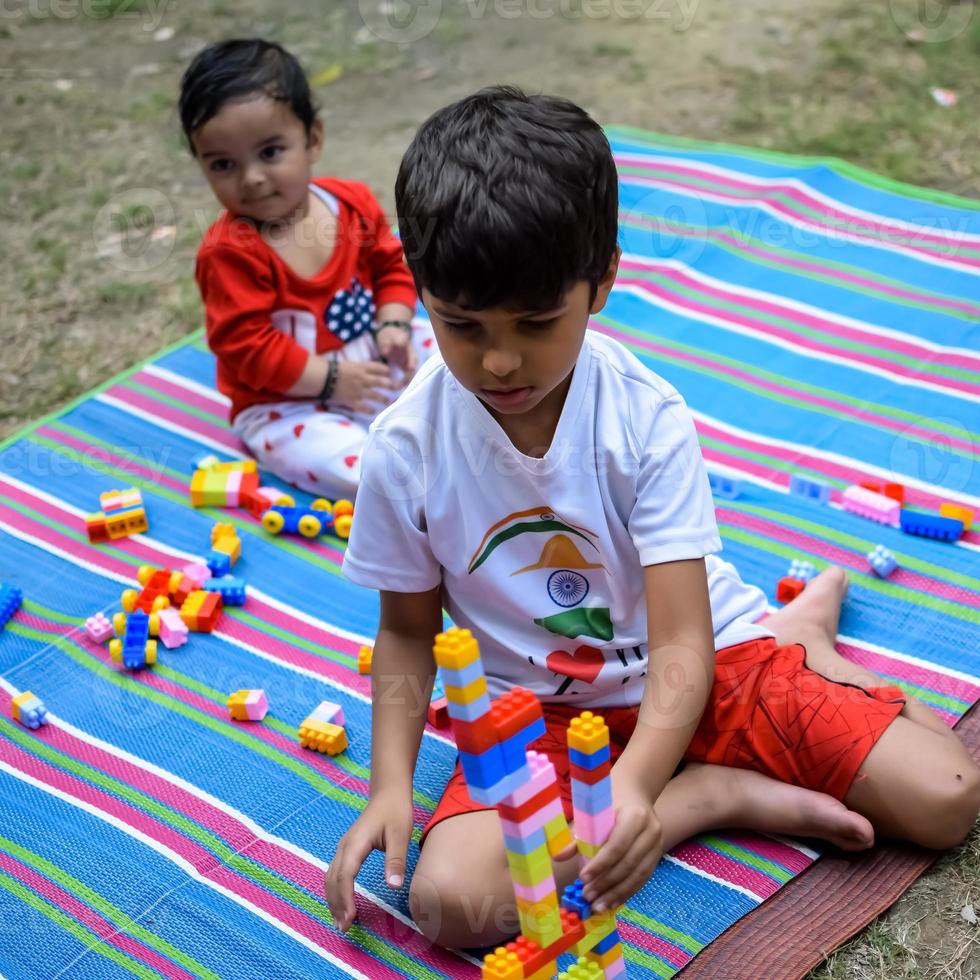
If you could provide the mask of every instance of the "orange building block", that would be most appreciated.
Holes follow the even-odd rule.
[[[366,645],[362,645],[359,650],[358,655],[358,673],[362,675],[370,675],[371,671],[373,655],[373,647]]]
[[[298,730],[299,741],[302,746],[325,754],[334,755],[344,751],[348,745],[345,729],[341,726],[308,718],[300,726]]]
[[[180,608],[180,616],[189,630],[197,632],[210,632],[214,630],[220,617],[222,609],[222,602],[220,594],[201,590],[194,590]]]

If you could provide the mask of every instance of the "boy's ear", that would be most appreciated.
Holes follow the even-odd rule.
[[[606,271],[602,278],[597,285],[595,297],[590,310],[590,314],[597,314],[603,309],[618,274],[618,268],[622,252],[621,248],[617,245]]]
[[[316,162],[319,158],[323,148],[324,138],[324,130],[321,118],[317,117],[312,124],[310,130],[307,140],[307,150],[311,164]]]

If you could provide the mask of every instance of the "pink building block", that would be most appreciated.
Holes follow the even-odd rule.
[[[343,709],[339,704],[327,701],[322,701],[312,713],[308,716],[308,720],[310,719],[336,725],[342,727],[345,725]]]
[[[159,626],[159,637],[166,648],[171,649],[178,647],[187,642],[188,636],[188,628],[181,617],[179,611],[171,606],[158,612]]]
[[[530,902],[536,902],[542,900],[555,891],[555,883],[553,878],[546,877],[536,885],[532,886],[526,886],[514,881],[512,885],[516,896]]]
[[[576,837],[589,843],[599,845],[605,843],[611,833],[615,820],[615,814],[612,806],[597,814],[591,814],[584,812],[576,811],[574,825]]]
[[[193,562],[182,567],[181,572],[191,580],[194,584],[195,589],[201,589],[206,581],[211,578],[211,573],[206,564],[198,562]]]
[[[522,822],[516,823],[501,817],[500,821],[503,831],[506,836],[523,838],[542,828],[553,819],[563,813],[560,799],[554,799]]]
[[[239,720],[262,721],[268,712],[268,704],[266,692],[262,689],[243,689],[233,693],[227,701],[232,719]]]
[[[844,490],[842,496],[842,505],[844,509],[864,517],[887,525],[898,526],[901,505],[899,501],[857,485],[852,485]]]
[[[86,634],[90,640],[96,643],[102,643],[114,636],[114,631],[111,623],[101,611],[85,619],[85,626]]]

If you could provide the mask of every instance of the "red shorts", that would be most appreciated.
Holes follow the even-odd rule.
[[[714,681],[702,718],[683,759],[754,770],[776,779],[844,799],[853,780],[874,745],[905,704],[905,694],[894,685],[870,690],[829,680],[805,666],[805,649],[801,645],[777,646],[773,638],[762,638],[717,651]],[[566,818],[573,819],[566,733],[569,722],[585,708],[547,703],[542,706],[547,733],[529,746],[548,755],[555,768]],[[470,799],[458,761],[434,813],[423,832],[422,839],[435,824],[457,814],[488,809]],[[635,729],[638,707],[594,709],[603,716],[610,731],[610,760],[614,765]]]

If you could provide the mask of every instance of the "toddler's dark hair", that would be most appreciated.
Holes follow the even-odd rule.
[[[402,159],[395,189],[397,215],[406,257],[418,289],[425,288],[442,299],[476,310],[499,306],[510,309],[544,310],[554,308],[571,285],[585,279],[594,290],[608,268],[617,244],[618,183],[611,150],[602,129],[584,110],[563,98],[527,94],[512,86],[493,86],[439,110],[422,124]]]
[[[297,59],[277,43],[259,39],[232,39],[210,45],[197,54],[183,75],[180,88],[179,109],[181,124],[190,149],[194,153],[191,134],[215,116],[227,102],[244,101],[262,94],[288,104],[292,112],[303,124],[308,136],[316,117],[317,109],[313,101],[308,81]]]

